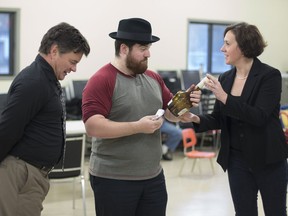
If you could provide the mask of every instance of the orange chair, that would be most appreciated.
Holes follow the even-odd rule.
[[[184,156],[183,160],[179,173],[180,176],[181,174],[183,169],[186,161],[188,160],[186,159],[194,159],[193,165],[192,168],[192,173],[194,169],[197,161],[197,160],[202,159],[204,158],[209,159],[211,166],[213,174],[215,173],[212,158],[214,158],[216,156],[216,152],[199,151],[195,149],[195,147],[197,143],[197,138],[194,129],[190,128],[187,128],[182,130],[182,134],[184,151]]]
[[[288,109],[286,110],[280,110],[280,114],[279,116],[282,126],[283,130],[288,129]]]
[[[281,122],[284,133],[285,135],[287,145],[288,143],[288,109],[284,110],[281,110],[280,112],[279,119],[280,117],[280,122]]]

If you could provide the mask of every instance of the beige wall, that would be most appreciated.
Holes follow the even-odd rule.
[[[50,27],[63,21],[67,22],[75,26],[85,35],[89,42],[91,47],[91,52],[87,59],[84,56],[82,61],[78,66],[77,72],[69,75],[63,82],[64,85],[72,79],[85,79],[90,77],[98,68],[107,63],[113,58],[114,54],[113,40],[107,35],[111,32],[117,30],[118,21],[123,18],[136,17],[141,17],[150,21],[153,29],[153,34],[158,36],[162,39],[151,47],[150,69],[154,70],[161,69],[186,69],[187,24],[189,19],[221,21],[245,21],[257,25],[268,43],[268,47],[260,57],[261,60],[283,71],[288,71],[288,61],[286,51],[288,47],[288,28],[287,24],[288,16],[287,10],[288,6],[288,0],[243,0],[239,1],[233,0],[206,0],[202,1],[190,0],[182,0],[178,1],[172,0],[148,0],[144,1],[134,0],[107,0],[103,1],[91,0],[74,1],[72,0],[51,0],[47,1],[39,0],[0,0],[0,8],[20,8],[20,69],[31,63],[35,58],[42,36]],[[0,79],[0,92],[6,92],[11,82],[11,79],[6,80]]]

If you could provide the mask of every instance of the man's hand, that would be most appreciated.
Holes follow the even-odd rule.
[[[144,133],[148,134],[153,133],[162,126],[163,122],[164,119],[161,117],[157,119],[155,119],[155,115],[150,115],[152,116],[145,116],[142,118],[137,122],[138,132],[140,133]]]
[[[187,112],[185,113],[179,117],[180,121],[184,123],[194,122],[196,123],[200,123],[200,118],[196,115],[194,115],[194,114],[190,112]]]

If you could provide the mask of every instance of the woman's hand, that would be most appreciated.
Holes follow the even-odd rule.
[[[226,101],[228,96],[226,92],[223,89],[220,83],[216,78],[209,74],[207,74],[208,81],[205,82],[205,87],[212,91],[216,98],[224,104],[226,104]]]

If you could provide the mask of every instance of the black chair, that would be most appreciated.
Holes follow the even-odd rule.
[[[177,71],[173,70],[157,70],[158,73],[162,78],[165,84],[170,91],[174,94],[178,93],[176,92],[182,89],[181,80],[178,76],[177,73]]]
[[[82,102],[82,93],[87,83],[87,80],[72,80],[66,90],[67,95],[69,95],[69,98],[67,98],[66,104],[67,120],[81,120],[82,118],[82,108],[81,110]]]
[[[73,209],[75,209],[75,187],[77,178],[80,178],[82,193],[82,197],[84,216],[86,216],[86,206],[85,189],[84,166],[85,141],[86,135],[80,134],[78,135],[71,135],[66,138],[66,149],[65,154],[64,167],[63,165],[64,171],[62,168],[62,160],[58,163],[49,175],[49,180],[50,178],[51,183],[56,182],[58,181],[56,180],[61,180],[65,179],[70,180],[73,184]]]
[[[192,84],[196,84],[195,85],[200,82],[200,74],[199,70],[181,70],[181,75],[183,82],[182,81],[184,90],[185,89],[188,89]],[[201,105],[200,103],[198,107],[193,107],[189,110],[194,114],[201,114]],[[193,128],[193,123],[185,123],[179,122],[179,126],[183,129],[189,128]]]
[[[216,99],[212,92],[206,89],[203,92],[202,90],[201,105],[201,109],[203,114],[210,114],[213,110]],[[212,145],[215,150],[218,150],[220,142],[220,140],[221,130],[208,130],[210,131],[202,132],[200,147],[202,148],[204,146],[204,142],[208,140]]]
[[[83,89],[84,89],[86,85],[88,80],[72,80],[72,82],[70,84],[70,93],[71,99],[74,98],[82,99],[82,95]]]

